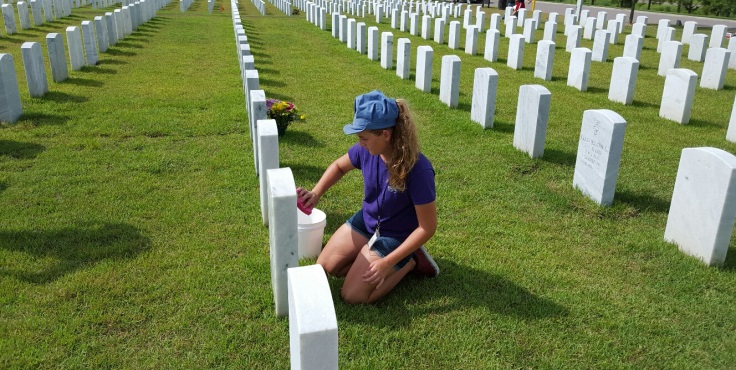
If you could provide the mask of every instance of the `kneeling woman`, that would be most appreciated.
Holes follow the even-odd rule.
[[[355,169],[361,170],[364,182],[364,197],[361,209],[334,233],[316,261],[328,274],[346,277],[341,293],[344,300],[352,304],[375,302],[389,292],[410,272],[429,277],[435,277],[440,271],[423,246],[434,234],[437,224],[435,201],[436,196],[433,167],[427,158],[420,153],[415,126],[405,101],[388,98],[378,90],[356,97],[354,105],[355,119],[343,129],[346,134],[357,134],[358,142],[329,166],[317,184],[311,191],[299,189],[298,197],[307,206],[316,205],[322,195],[348,172]]]

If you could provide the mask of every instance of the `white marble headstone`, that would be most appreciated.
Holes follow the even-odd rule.
[[[592,56],[591,60],[599,62],[607,62],[607,58],[609,45],[609,40],[610,34],[605,30],[595,30],[595,37],[593,45]]]
[[[727,49],[723,48],[709,48],[707,51],[705,61],[702,72],[700,87],[708,89],[719,90],[723,89],[725,81],[726,73],[731,52]]]
[[[249,102],[251,107],[249,116],[250,130],[253,149],[254,167],[257,176],[264,176],[259,171],[258,165],[259,161],[258,156],[259,151],[258,148],[258,127],[257,125],[258,121],[266,119],[267,115],[267,101],[264,90],[260,89],[258,90],[251,90],[251,94]]]
[[[676,244],[681,251],[699,259],[709,266],[722,265],[726,257],[736,217],[736,157],[724,150],[708,147],[683,149],[679,165],[663,240]]]
[[[646,24],[640,23],[635,23],[632,27],[632,32],[631,34],[640,36],[641,37],[646,37]]]
[[[0,8],[2,10],[6,33],[9,35],[11,35],[17,32],[16,24],[15,19],[14,10],[11,4],[3,4]]]
[[[474,76],[474,80],[471,113],[471,121],[479,123],[485,129],[493,127],[495,111],[496,94],[498,82],[498,74],[493,68],[476,68]]]
[[[597,18],[589,17],[584,25],[583,39],[584,38],[588,40],[593,40],[595,34]]]
[[[365,22],[358,22],[356,28],[356,50],[361,54],[366,54],[367,50],[366,49],[366,26]]]
[[[431,92],[432,73],[433,53],[433,49],[429,46],[424,45],[417,48],[416,80],[415,83],[416,88],[426,93]]]
[[[498,52],[500,37],[500,33],[498,30],[491,28],[486,33],[486,37],[484,53],[484,59],[492,62],[496,62],[498,58]]]
[[[661,76],[665,76],[668,70],[674,68],[679,68],[683,45],[677,41],[667,41],[663,43],[662,52],[660,58],[658,70],[657,74]]]
[[[422,16],[422,26],[421,37],[426,40],[427,40],[431,39],[432,35],[432,19],[429,15],[426,15]]]
[[[397,76],[402,79],[410,79],[411,51],[411,41],[407,38],[399,38],[397,44],[397,51],[396,72]]]
[[[576,48],[580,47],[582,31],[581,27],[577,26],[572,26],[568,35],[567,34],[566,51],[571,52]]]
[[[557,22],[547,21],[545,24],[543,36],[543,40],[551,41],[554,42],[556,41],[557,27]]]
[[[118,40],[117,35],[117,29],[115,23],[115,18],[113,12],[106,12],[105,15],[106,28],[108,33],[108,37],[109,45],[113,46],[116,45]]]
[[[258,173],[266,173],[270,170],[279,168],[279,158],[278,131],[276,121],[272,119],[262,119],[257,122],[258,132]],[[259,178],[262,221],[265,226],[269,226],[268,203],[268,176],[260,176]]]
[[[592,53],[588,48],[575,48],[572,52],[568,72],[567,85],[575,88],[581,91],[587,91],[588,80],[589,78]]]
[[[525,22],[524,27],[523,34],[525,42],[530,44],[535,42],[534,35],[535,37],[535,31],[537,27],[537,24],[535,19],[527,19]]]
[[[66,55],[64,48],[62,35],[58,33],[50,33],[46,35],[47,47],[53,82],[62,82],[68,78],[68,68],[66,62]]]
[[[335,310],[330,289],[326,275],[321,265],[316,264],[308,266],[288,268],[287,272],[288,282],[289,324],[291,369],[298,370],[318,369],[323,370],[338,370],[338,328]]]
[[[96,36],[97,46],[100,53],[106,52],[109,46],[109,43],[107,35],[108,34],[106,26],[106,22],[102,16],[98,16],[94,18],[94,27]]]
[[[460,73],[461,61],[459,57],[455,55],[444,55],[442,58],[441,77],[440,84],[440,101],[446,104],[451,108],[455,108],[458,106]]]
[[[31,97],[38,98],[44,96],[49,90],[49,85],[47,80],[46,82],[46,69],[43,63],[43,56],[41,53],[41,44],[34,42],[24,42],[20,48],[23,59],[23,66],[26,72],[26,82],[28,85],[28,91]]]
[[[439,44],[443,44],[444,43],[445,33],[445,29],[446,21],[442,18],[436,18],[435,20],[434,35],[434,41]]]
[[[617,102],[627,105],[631,104],[633,101],[636,82],[638,74],[639,64],[637,59],[629,57],[616,57],[614,63],[610,83],[608,99]]]
[[[346,36],[347,46],[349,49],[356,50],[357,48],[356,44],[357,38],[356,31],[357,33],[357,21],[353,18],[349,18],[351,19],[347,19],[347,32]]]
[[[13,58],[11,54],[2,53],[0,56],[0,121],[12,123],[16,122],[22,113],[22,107]]]
[[[88,21],[83,21],[81,24],[83,36],[84,47],[86,60],[86,64],[90,66],[95,66],[98,62],[98,55],[96,37],[95,39],[94,32],[92,22]]]
[[[543,155],[546,136],[547,124],[549,115],[551,100],[551,94],[549,90],[541,85],[522,85],[519,90],[513,142],[513,146],[518,149],[529,154],[530,158],[538,158]]]
[[[84,65],[84,58],[82,46],[81,32],[79,28],[75,26],[71,26],[66,28],[67,41],[68,53],[69,51],[70,65],[72,70],[80,70]]]
[[[393,69],[393,34],[390,32],[381,32],[381,67],[385,69]]]
[[[692,71],[687,69],[675,68],[667,71],[660,108],[659,116],[685,125],[689,122],[698,75]]]
[[[633,58],[637,60],[640,60],[641,53],[643,45],[644,38],[633,33],[626,36],[625,41],[623,56]]]
[[[379,61],[378,33],[378,29],[375,25],[370,27],[368,27],[367,56],[369,60],[374,61]]]
[[[24,1],[18,1],[16,5],[17,5],[18,15],[19,17],[21,30],[30,29],[30,17],[28,9],[28,3]]]
[[[724,25],[715,25],[712,29],[709,46],[709,48],[713,48],[717,47],[718,48],[722,47],[724,38],[725,39],[728,28]]]
[[[734,102],[732,108],[728,127],[726,136],[726,140],[731,142],[736,143],[736,99],[734,99]]]
[[[658,24],[656,37],[657,39],[661,39],[665,35],[667,31],[670,26],[670,20],[668,19],[660,19],[659,21],[658,19]]]
[[[512,16],[511,16],[509,21],[505,26],[505,30],[504,37],[509,38],[515,33],[516,24],[516,17]]]
[[[449,25],[449,31],[448,44],[449,48],[454,49],[458,49],[460,46],[460,40],[461,26],[460,22],[456,21],[451,21]]]
[[[588,110],[584,112],[574,172],[573,186],[581,191],[600,205],[609,205],[613,203],[623,145],[626,126],[626,121],[618,114],[609,110],[602,109],[598,110]]]
[[[478,26],[472,25],[467,27],[466,34],[465,53],[472,55],[476,55],[477,53],[478,35],[479,31]]]
[[[521,70],[523,65],[524,45],[524,36],[520,34],[515,34],[510,37],[509,44],[507,62],[507,66],[513,69],[517,70]]]
[[[682,33],[681,42],[684,44],[689,44],[692,36],[696,32],[698,27],[698,23],[694,21],[686,21],[684,24],[683,32]]]
[[[731,69],[736,69],[736,36],[732,36],[729,40],[728,47],[729,52],[730,50],[730,56],[728,64],[728,68]]]
[[[609,44],[614,45],[618,43],[619,30],[619,26],[617,21],[615,20],[610,20],[608,23],[607,29],[609,36]]]
[[[268,197],[269,233],[271,278],[275,304],[275,312],[277,316],[282,317],[288,315],[289,311],[288,296],[288,283],[287,270],[292,267],[298,267],[298,226],[296,201],[297,201],[295,182],[290,168],[267,169]]]
[[[553,68],[555,48],[555,43],[551,41],[543,40],[537,44],[537,52],[535,66],[534,77],[544,79],[542,80],[551,81]]]
[[[705,34],[695,34],[691,37],[690,44],[688,55],[688,59],[693,61],[702,62],[704,61],[707,49],[708,39],[709,36]]]

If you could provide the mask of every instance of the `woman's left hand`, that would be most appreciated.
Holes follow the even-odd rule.
[[[364,282],[368,284],[375,284],[376,288],[380,286],[389,275],[393,272],[393,268],[383,258],[374,261],[370,263],[368,270],[364,273],[362,277]]]

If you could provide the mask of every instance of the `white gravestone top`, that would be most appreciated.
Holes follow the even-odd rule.
[[[675,244],[685,253],[694,256],[711,266],[724,264],[736,216],[736,157],[729,153],[720,149],[708,147],[683,149],[679,165],[664,236],[664,240]]]
[[[583,117],[583,123],[581,129],[573,182],[573,186],[601,205],[610,205],[613,201],[623,144],[626,122],[619,114],[609,110],[603,109],[599,110],[585,110]]]

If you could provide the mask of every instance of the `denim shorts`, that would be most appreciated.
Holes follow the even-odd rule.
[[[384,258],[402,244],[405,239],[398,239],[390,237],[380,236],[369,249],[374,252],[382,258]],[[373,235],[369,233],[365,225],[361,209],[346,222],[353,230],[370,240]],[[412,256],[409,255],[397,263],[393,268],[397,271],[402,268],[411,260]]]

